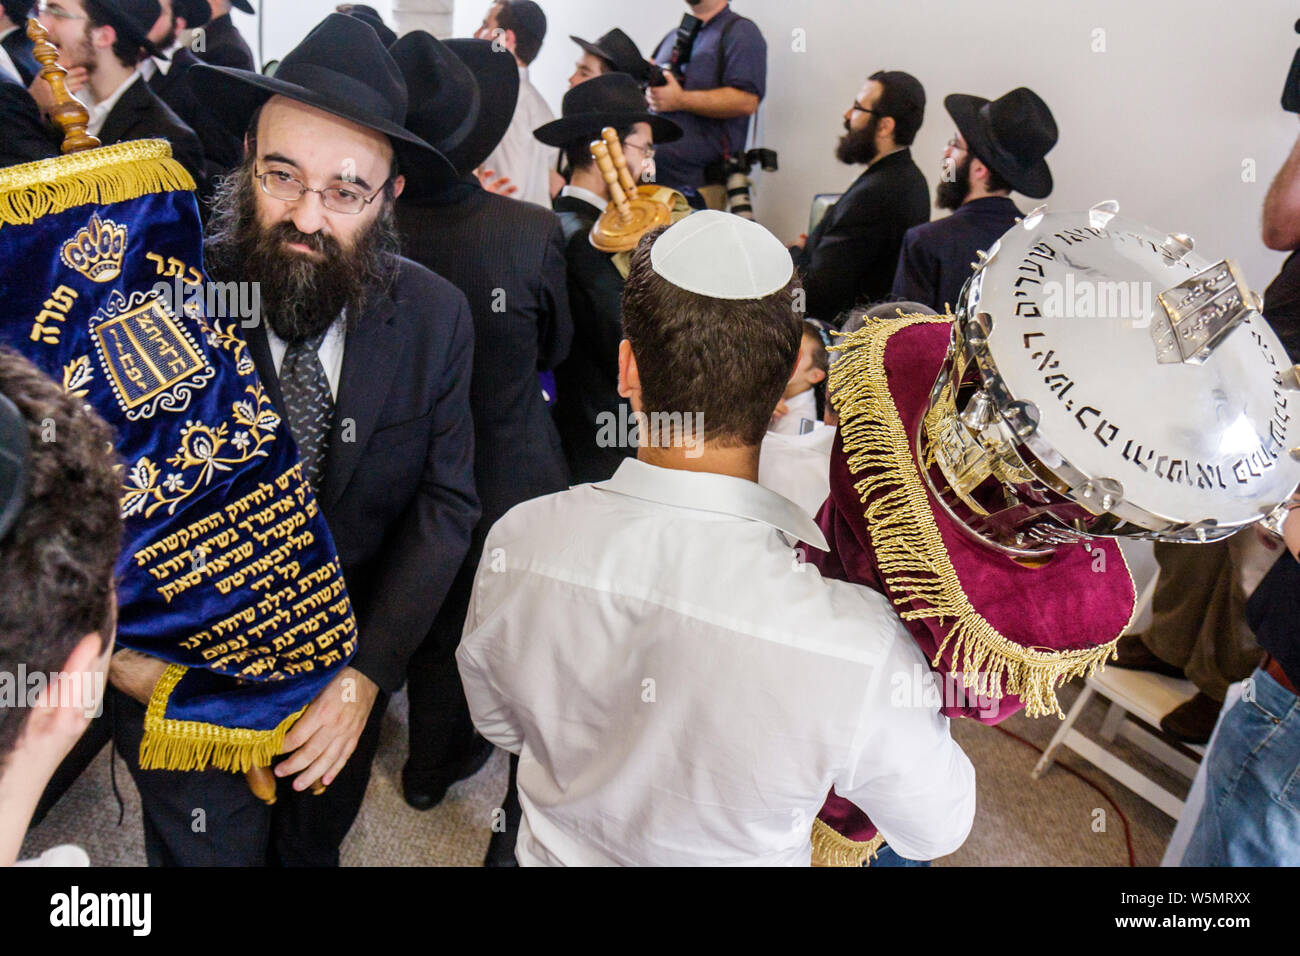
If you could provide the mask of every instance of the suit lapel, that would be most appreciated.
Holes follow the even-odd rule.
[[[135,122],[138,115],[149,108],[150,98],[147,84],[141,76],[128,88],[110,111],[100,131],[99,139],[107,145],[122,141]]]
[[[402,354],[405,337],[405,324],[398,320],[393,294],[391,293],[367,311],[347,332],[334,421],[326,457],[322,505],[329,508],[341,497],[358,465],[361,455],[373,432],[394,376],[397,356]],[[348,441],[343,441],[346,428],[350,432]]]
[[[245,340],[262,384],[266,390],[279,413],[284,417],[284,404],[279,382],[264,325],[260,323],[256,326],[245,330]]]

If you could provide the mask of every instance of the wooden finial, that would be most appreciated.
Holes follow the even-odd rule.
[[[607,143],[604,139],[593,141],[590,145],[590,150],[607,185],[614,205],[618,211],[619,218],[625,221],[631,219],[631,212],[627,194],[622,185]]]
[[[606,144],[619,176],[620,185],[629,196],[636,194],[636,184],[632,177],[616,130],[611,127],[605,127],[601,134],[603,140]]]
[[[26,34],[34,43],[33,55],[41,65],[40,76],[51,88],[55,105],[49,112],[49,117],[64,133],[61,149],[64,154],[100,147],[100,140],[86,132],[90,117],[87,108],[67,89],[65,79],[67,71],[57,63],[58,50],[50,41],[48,33],[36,17],[28,17]]]

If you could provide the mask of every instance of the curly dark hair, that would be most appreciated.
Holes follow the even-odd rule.
[[[30,447],[25,507],[0,545],[0,671],[14,675],[22,664],[28,673],[59,672],[75,647],[88,634],[97,632],[107,642],[115,631],[114,572],[122,535],[121,480],[116,471],[113,430],[88,406],[68,393],[18,353],[0,347],[0,392],[12,401],[26,421]],[[27,711],[19,707],[0,707],[0,766],[16,744]]]
[[[689,292],[666,281],[650,265],[650,248],[668,226],[646,233],[633,253],[622,300],[623,329],[636,357],[642,393],[643,411],[703,415],[703,440],[720,447],[760,446],[772,414],[790,378],[799,352],[804,326],[794,304],[801,285],[797,275],[782,289],[762,299],[722,300]]]

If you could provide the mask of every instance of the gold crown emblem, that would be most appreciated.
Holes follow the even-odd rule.
[[[71,239],[62,246],[61,255],[63,263],[96,283],[108,282],[120,276],[129,230],[111,220],[102,220],[93,212],[90,222]]]

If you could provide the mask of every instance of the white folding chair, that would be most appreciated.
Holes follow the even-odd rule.
[[[1158,727],[1161,717],[1196,694],[1196,687],[1191,682],[1148,672],[1109,667],[1087,680],[1082,691],[1031,773],[1036,780],[1054,763],[1057,751],[1062,745],[1079,754],[1177,821],[1183,811],[1185,802],[1104,747],[1120,736],[1190,780],[1194,777],[1205,750],[1201,745],[1187,747],[1197,758],[1164,741],[1130,717],[1135,717],[1153,727]],[[1099,731],[1100,743],[1082,734],[1074,725],[1089,703],[1096,695],[1109,701],[1109,709]],[[1157,584],[1154,576],[1142,591],[1134,616],[1136,622],[1150,605]]]

